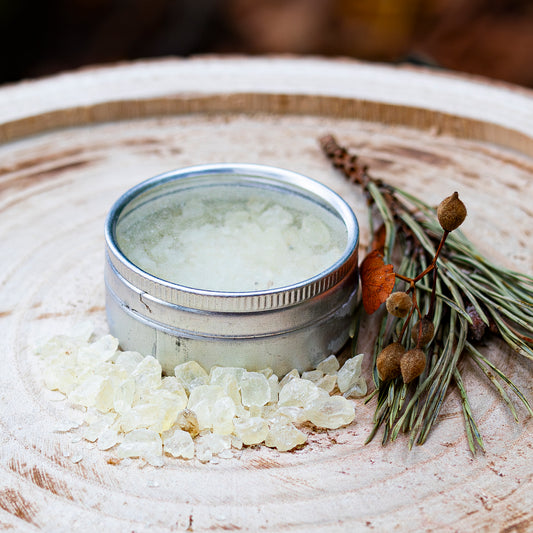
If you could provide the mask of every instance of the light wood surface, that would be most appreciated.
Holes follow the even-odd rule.
[[[356,402],[357,422],[344,429],[311,434],[306,447],[287,454],[268,449],[245,449],[240,457],[209,465],[167,458],[164,468],[108,462],[113,455],[79,439],[79,431],[64,432],[67,422],[79,420],[81,414],[44,389],[32,344],[89,317],[100,335],[106,332],[103,279],[103,224],[108,208],[121,193],[143,179],[176,167],[210,162],[250,162],[280,166],[309,175],[331,186],[352,205],[361,223],[363,248],[368,241],[365,203],[359,191],[343,181],[320,152],[317,138],[331,132],[370,165],[371,171],[435,204],[457,189],[470,210],[463,230],[491,257],[518,270],[533,274],[533,95],[524,90],[417,69],[387,67],[354,62],[288,58],[201,58],[193,60],[166,60],[96,68],[0,88],[0,310],[0,527],[20,531],[217,531],[528,531],[532,527],[533,425],[519,406],[520,423],[516,424],[484,379],[466,362],[465,381],[488,451],[474,458],[468,450],[457,393],[449,394],[436,427],[425,445],[408,452],[405,439],[382,448],[379,438],[365,446],[374,406]],[[532,365],[495,342],[483,347],[533,399]],[[365,323],[360,346],[368,351],[372,324]]]

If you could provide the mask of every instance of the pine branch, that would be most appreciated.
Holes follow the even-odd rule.
[[[454,382],[460,394],[468,443],[472,453],[484,448],[458,364],[461,357],[470,357],[482,374],[498,392],[502,400],[518,421],[517,411],[506,389],[514,393],[533,417],[533,411],[527,398],[511,380],[474,346],[488,334],[499,336],[519,357],[533,359],[533,277],[498,266],[481,254],[463,233],[447,223],[438,211],[409,193],[371,176],[366,166],[360,166],[356,157],[338,144],[331,135],[319,140],[323,151],[350,182],[361,187],[368,200],[373,244],[379,243],[384,263],[392,263],[392,257],[401,257],[400,265],[395,265],[396,286],[407,285],[405,293],[410,295],[412,306],[404,321],[400,317],[384,314],[375,339],[373,358],[373,377],[376,388],[367,401],[376,400],[374,424],[367,441],[371,441],[379,429],[383,428],[382,444],[396,439],[400,432],[409,432],[409,445],[425,443],[437,419],[449,388]],[[431,338],[424,348],[426,361],[419,376],[406,382],[399,376],[388,379],[379,373],[379,357],[392,342],[402,346],[389,362],[421,348],[420,342],[412,339],[413,330],[417,339],[422,332],[420,321],[424,315],[434,328]],[[375,231],[373,221],[378,216],[383,224]]]

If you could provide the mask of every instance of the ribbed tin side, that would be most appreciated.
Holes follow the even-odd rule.
[[[357,248],[348,260],[333,271],[321,277],[290,286],[267,291],[262,291],[254,293],[228,293],[191,289],[160,280],[135,268],[116,255],[108,246],[107,251],[108,259],[119,275],[141,291],[151,295],[156,298],[174,305],[191,309],[209,310],[232,313],[266,311],[296,305],[314,298],[331,289],[352,273],[357,266]]]

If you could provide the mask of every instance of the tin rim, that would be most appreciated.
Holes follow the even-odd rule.
[[[117,199],[109,211],[105,224],[106,257],[116,276],[133,289],[165,302],[187,308],[225,312],[250,312],[284,308],[306,301],[326,292],[357,270],[359,231],[357,219],[349,205],[334,191],[316,180],[295,172],[271,166],[251,164],[211,164],[188,167],[167,172],[144,181],[130,189]],[[290,285],[255,291],[234,292],[210,290],[190,287],[165,280],[144,271],[129,260],[118,247],[116,236],[116,227],[122,213],[139,196],[155,188],[175,181],[179,185],[185,182],[179,180],[216,176],[220,184],[244,180],[249,184],[265,187],[270,185],[296,193],[329,209],[339,217],[346,229],[346,245],[340,258],[328,268],[314,276]]]

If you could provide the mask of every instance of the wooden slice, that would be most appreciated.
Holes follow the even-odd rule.
[[[428,443],[409,452],[405,438],[383,448],[379,437],[365,446],[375,405],[356,402],[357,420],[347,428],[310,434],[306,447],[284,454],[265,448],[244,449],[240,456],[210,464],[166,458],[162,469],[144,465],[139,461],[115,463],[113,451],[101,451],[81,438],[80,429],[65,431],[83,415],[43,387],[39,361],[31,349],[39,339],[66,332],[78,321],[92,319],[98,334],[106,333],[103,278],[103,223],[109,207],[122,192],[143,179],[180,166],[216,162],[252,162],[284,167],[320,180],[341,194],[353,207],[361,223],[363,248],[369,239],[364,197],[332,168],[319,149],[318,137],[330,132],[369,164],[372,172],[435,204],[456,189],[470,210],[463,229],[482,251],[500,262],[529,274],[533,273],[533,97],[531,92],[471,79],[408,68],[385,67],[348,61],[283,58],[205,58],[144,62],[87,70],[0,88],[0,346],[3,362],[0,377],[0,526],[23,531],[212,531],[216,530],[277,531],[527,531],[531,526],[533,425],[519,404],[517,424],[487,381],[466,362],[465,379],[473,411],[485,439],[487,454],[472,457],[466,442],[458,394],[450,392]],[[532,364],[497,342],[481,348],[523,389],[529,399],[533,398]],[[369,351],[371,331],[363,326],[362,349]]]

